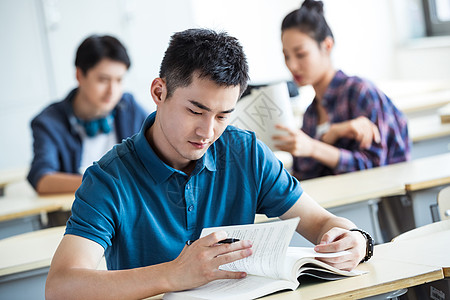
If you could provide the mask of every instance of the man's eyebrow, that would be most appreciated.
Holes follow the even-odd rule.
[[[213,111],[210,108],[194,100],[189,100],[190,104],[191,103],[195,106],[199,108],[207,111],[209,112]],[[234,108],[224,111],[220,112],[221,113],[230,113],[234,111],[236,109]]]

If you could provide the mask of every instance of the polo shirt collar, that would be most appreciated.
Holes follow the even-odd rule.
[[[161,183],[167,180],[173,173],[186,174],[178,170],[177,170],[166,164],[158,157],[148,142],[145,136],[146,131],[153,125],[156,115],[156,111],[148,116],[143,125],[140,132],[133,138],[137,153],[144,166],[150,175],[157,183]],[[212,145],[201,159],[198,160],[193,172],[192,175],[200,173],[205,167],[210,171],[215,171],[216,169],[214,144]]]
[[[202,158],[204,161],[204,166],[210,171],[216,171],[216,161],[215,159],[216,155],[215,146],[213,143],[209,148],[205,154]]]

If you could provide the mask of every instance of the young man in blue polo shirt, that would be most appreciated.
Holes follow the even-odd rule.
[[[359,232],[349,231],[356,225],[345,219],[336,217],[322,208],[303,192],[297,180],[286,171],[267,146],[258,141],[253,133],[228,126],[231,114],[248,81],[248,68],[243,50],[236,39],[225,34],[203,29],[190,29],[173,35],[161,65],[160,76],[152,82],[151,93],[158,110],[148,117],[140,133],[116,146],[99,161],[86,171],[81,187],[77,191],[71,217],[67,224],[66,234],[54,256],[46,285],[47,299],[93,298],[110,299],[143,298],[166,292],[193,288],[217,279],[246,277],[245,273],[219,270],[218,266],[252,255],[251,242],[245,240],[226,245],[216,244],[227,236],[225,232],[217,232],[198,240],[203,227],[253,223],[256,212],[283,218],[301,217],[297,231],[316,244],[316,251],[328,252],[348,250],[352,253],[328,263],[342,269],[352,269],[366,256],[366,239]],[[104,252],[109,271],[97,271],[96,267]],[[197,239],[190,247],[185,246],[185,241]]]

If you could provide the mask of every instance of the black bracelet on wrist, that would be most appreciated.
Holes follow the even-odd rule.
[[[365,237],[366,241],[366,254],[364,258],[362,259],[361,263],[364,262],[368,261],[373,255],[374,245],[374,240],[370,235],[369,233],[361,229],[355,228],[351,228],[353,229],[349,229],[349,231],[355,231],[359,232]]]

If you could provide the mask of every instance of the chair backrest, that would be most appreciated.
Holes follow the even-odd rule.
[[[437,200],[438,208],[441,220],[450,220],[450,186],[444,188],[438,193]]]

